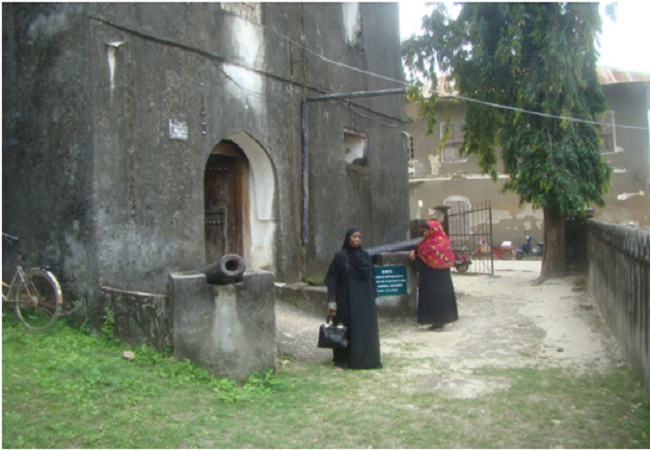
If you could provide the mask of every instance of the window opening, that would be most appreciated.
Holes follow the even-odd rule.
[[[344,129],[344,137],[343,144],[345,155],[345,160],[347,164],[351,164],[363,166],[367,165],[367,133],[361,133],[351,129]]]
[[[444,146],[441,152],[442,156],[442,163],[452,163],[465,162],[467,159],[463,156],[461,156],[459,150],[464,137],[464,133],[462,129],[465,123],[463,122],[454,122],[452,123],[445,123],[441,124],[440,132],[441,140],[445,140],[447,138]]]
[[[607,111],[600,120],[601,124],[599,135],[602,141],[601,144],[601,153],[614,153],[616,150],[616,139],[615,130],[614,111]]]
[[[252,22],[261,23],[261,3],[249,2],[221,2],[221,7],[225,10],[233,13],[247,20]]]

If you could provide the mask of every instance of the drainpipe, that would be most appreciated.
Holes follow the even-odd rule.
[[[308,171],[308,103],[338,99],[351,98],[370,97],[401,94],[406,94],[406,88],[400,88],[398,89],[393,89],[373,91],[361,91],[345,93],[329,94],[316,97],[308,97],[302,100],[301,104],[302,148],[302,223],[301,241],[303,246],[308,243],[309,233],[308,217],[309,215],[309,194]]]

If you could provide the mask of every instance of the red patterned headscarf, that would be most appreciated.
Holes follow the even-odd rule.
[[[418,246],[418,254],[424,263],[428,266],[435,269],[442,269],[454,267],[454,255],[449,238],[447,236],[442,226],[438,221],[431,220],[426,223],[429,229],[429,233]]]

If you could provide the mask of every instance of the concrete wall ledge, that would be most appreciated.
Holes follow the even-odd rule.
[[[90,312],[90,320],[94,328],[99,329],[107,321],[106,309],[112,310],[115,322],[114,335],[120,338],[127,345],[138,346],[144,343],[160,350],[165,346],[171,344],[171,337],[169,300],[167,295],[124,290],[111,287],[101,287],[99,293],[99,299]]]

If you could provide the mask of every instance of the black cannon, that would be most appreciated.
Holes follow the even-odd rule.
[[[370,247],[365,249],[369,254],[374,263],[379,253],[388,253],[404,251],[408,251],[416,249],[419,244],[423,238],[418,238],[409,240],[397,242],[395,243]]]
[[[234,254],[226,254],[220,258],[217,262],[210,264],[199,271],[200,272],[206,275],[206,277],[208,284],[225,284],[234,283],[242,280],[246,267],[244,260],[241,256]]]

